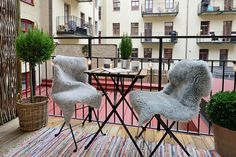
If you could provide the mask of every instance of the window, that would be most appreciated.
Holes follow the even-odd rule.
[[[226,36],[231,36],[232,26],[232,21],[224,21],[223,24],[223,35]],[[225,38],[222,40],[226,41],[230,41],[230,38]]]
[[[170,32],[173,31],[173,22],[165,22],[164,26],[165,24],[164,28],[165,27],[164,29],[165,31],[165,35],[170,35]]]
[[[100,21],[101,19],[101,6],[99,6],[99,10],[98,17]]]
[[[98,41],[99,44],[101,44],[101,38],[99,38]],[[103,32],[99,31],[99,37],[101,37],[101,33]]]
[[[69,22],[70,10],[70,6],[68,4],[64,4],[64,20],[65,24],[68,24]]]
[[[120,23],[113,23],[113,36],[120,36]]]
[[[34,0],[21,0],[21,1],[29,4],[34,5]]]
[[[152,58],[152,48],[144,48],[144,58]]]
[[[131,35],[133,36],[137,36],[139,33],[139,23],[131,23]]]
[[[145,0],[145,12],[148,13],[152,13],[153,11],[153,0]]]
[[[119,11],[120,9],[120,0],[113,0],[113,10],[115,11]]]
[[[35,23],[31,21],[26,19],[21,19],[21,28],[22,32],[27,32],[28,30],[33,28],[34,24]]]
[[[98,29],[98,23],[99,22],[95,21],[95,35],[97,35]]]
[[[200,34],[203,35],[208,35],[209,33],[209,23],[211,22],[207,21],[201,21],[201,23],[200,30],[201,30]]]
[[[174,7],[174,0],[165,0],[165,8],[168,9],[173,9]]]
[[[223,62],[221,61],[229,59],[228,58],[228,49],[220,49],[220,57],[219,55],[220,61],[220,66],[223,66]],[[225,61],[225,65],[226,67],[226,63]]]
[[[131,10],[139,10],[139,0],[131,0]]]
[[[136,58],[138,58],[138,48],[133,48],[132,51],[131,57]]]
[[[84,28],[85,24],[85,14],[81,12],[81,28]]]
[[[144,26],[145,31],[144,29],[145,32],[144,33],[144,36],[152,36],[152,23],[145,23]],[[152,41],[152,38],[145,38],[145,41],[148,42]]]
[[[172,59],[172,48],[164,48],[164,59],[168,59]],[[166,61],[167,61],[168,60],[166,60]]]
[[[208,60],[208,58],[209,50],[207,49],[200,49],[199,52],[199,60]]]

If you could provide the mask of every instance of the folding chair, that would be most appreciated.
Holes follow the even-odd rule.
[[[95,108],[99,108],[101,104],[101,99],[102,95],[92,86],[87,83],[88,79],[88,75],[83,72],[87,70],[86,58],[75,57],[63,56],[57,55],[53,60],[54,71],[52,91],[52,98],[55,103],[59,106],[63,113],[65,121],[59,131],[55,136],[59,135],[66,124],[69,126],[75,146],[74,152],[78,151],[77,150],[77,143],[85,139],[85,138],[76,141],[75,138],[70,121],[75,110],[75,104],[79,102],[87,105],[92,108],[82,123],[82,126],[88,118],[90,114],[94,113],[97,123],[100,129],[100,125],[98,121],[98,118],[94,109]],[[101,132],[103,135],[102,131]]]
[[[139,117],[139,122],[141,125],[147,123],[142,129],[138,136],[141,136],[151,119],[154,117],[157,119],[159,124],[163,127],[166,132],[151,153],[150,156],[152,156],[160,145],[168,133],[178,144],[179,144],[188,156],[191,156],[186,149],[172,132],[171,129],[177,121],[187,122],[188,121],[195,117],[195,116],[199,111],[199,105],[201,100],[203,96],[208,96],[211,90],[212,84],[212,76],[209,71],[207,63],[203,61],[183,60],[174,65],[169,71],[168,75],[169,83],[164,87],[162,91],[158,92],[136,91],[132,91],[130,94],[131,105],[133,106]],[[161,118],[161,115],[168,119],[173,120],[171,125],[167,126]]]

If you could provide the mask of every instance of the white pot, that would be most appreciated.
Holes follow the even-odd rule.
[[[124,69],[130,69],[130,60],[128,59],[121,59],[121,68]]]

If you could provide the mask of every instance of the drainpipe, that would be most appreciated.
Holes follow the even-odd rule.
[[[53,28],[52,29],[53,26],[52,21],[53,9],[52,4],[53,6],[52,1],[53,0],[49,0],[49,33],[52,37],[53,33],[53,30],[52,32]]]
[[[17,79],[18,77],[17,81],[18,79],[17,84],[17,91],[18,97],[17,99],[21,97],[22,95],[22,84],[21,80],[22,82],[21,71],[22,71],[21,66],[21,62],[18,58],[17,61]],[[18,0],[16,1],[17,7],[17,17],[18,15],[17,20],[17,27],[16,25],[17,29],[17,36],[19,33],[21,28],[20,25],[20,21],[21,23],[20,18],[20,0]]]
[[[188,29],[189,25],[188,27],[189,21],[189,0],[187,0],[187,10],[186,23],[186,36],[188,36],[188,32],[189,30]],[[186,38],[185,52],[185,59],[189,58],[188,57],[188,38]]]

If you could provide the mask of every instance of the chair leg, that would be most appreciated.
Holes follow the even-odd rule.
[[[86,118],[83,120],[82,125],[83,127],[85,123],[89,116],[89,114],[87,114]]]
[[[94,109],[93,107],[92,111],[93,110],[96,120],[96,121],[98,125],[100,129],[101,127],[101,126],[98,120],[98,118]],[[102,135],[106,135],[105,132],[104,134],[101,128],[101,133]]]
[[[71,124],[69,124],[70,129],[72,136],[75,146],[75,149],[72,151],[75,152],[77,151],[77,143],[75,139],[75,138],[72,127],[71,128]]]
[[[54,137],[56,137],[61,133],[63,128],[64,128],[65,124],[65,122],[64,122],[61,127],[58,133],[54,135],[56,136]]]
[[[159,120],[160,125],[164,128],[166,132],[163,136],[162,138],[163,138],[162,142],[163,141],[166,135],[169,134],[180,146],[189,157],[190,155],[186,149],[178,139],[173,133],[171,130],[171,129],[174,125],[176,123],[175,121],[168,127],[161,118],[156,115],[155,117]],[[160,143],[160,141],[153,151],[150,156],[152,156],[158,147],[159,147]]]

